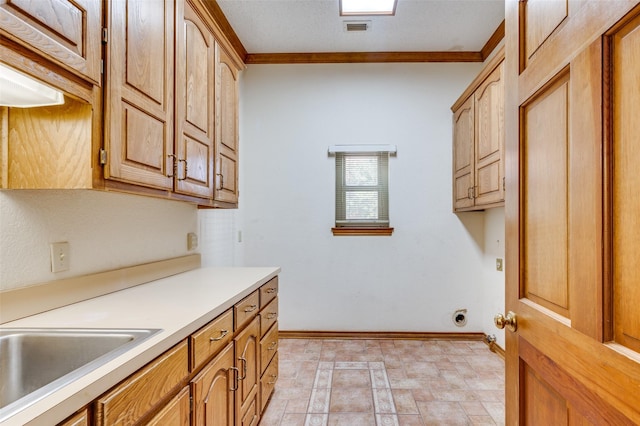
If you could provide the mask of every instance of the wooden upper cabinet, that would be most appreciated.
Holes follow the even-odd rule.
[[[182,25],[177,33],[176,88],[176,156],[177,164],[175,192],[207,198],[213,198],[214,179],[213,174],[213,157],[215,134],[214,96],[215,74],[215,41],[212,33],[189,1],[184,1],[184,17],[177,21]]]
[[[220,44],[216,42],[216,149],[215,153],[216,175],[216,186],[214,200],[223,202],[237,204],[238,199],[238,84],[239,70],[230,56]]]
[[[454,211],[476,210],[503,205],[504,199],[504,69],[504,50],[500,50],[465,91],[452,108],[453,114],[453,207]]]
[[[106,178],[162,189],[173,189],[174,161],[173,143],[174,125],[174,33],[175,1],[115,0],[108,3],[109,40],[106,51],[109,68],[105,86],[105,146],[110,158],[104,172]]]
[[[472,207],[474,204],[473,194],[474,168],[474,142],[475,138],[474,127],[474,99],[471,95],[459,109],[454,112],[454,119],[453,160],[453,204],[455,209]]]
[[[100,76],[102,0],[53,0],[45,1],[23,0],[5,0],[0,3],[0,34],[34,51],[58,65],[99,85],[101,80]]]

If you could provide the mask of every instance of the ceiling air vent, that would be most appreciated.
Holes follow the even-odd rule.
[[[344,31],[349,32],[361,32],[370,30],[371,26],[371,21],[344,21],[343,24]]]

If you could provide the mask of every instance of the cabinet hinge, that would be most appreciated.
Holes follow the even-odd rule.
[[[104,61],[102,60],[100,60],[100,73],[103,74],[104,74]]]
[[[100,165],[106,165],[107,161],[107,154],[106,150],[102,149],[100,149],[99,154],[99,161]]]
[[[108,30],[107,28],[103,28],[102,31],[102,41],[103,43],[107,43],[108,41]]]
[[[189,403],[190,409],[190,413],[193,413],[193,397],[191,396],[189,396]]]
[[[506,191],[506,177],[503,177],[502,181],[503,191]]]

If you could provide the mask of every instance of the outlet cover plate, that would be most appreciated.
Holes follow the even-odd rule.
[[[51,264],[51,269],[53,273],[61,272],[69,270],[70,258],[70,248],[68,242],[57,242],[50,244]]]

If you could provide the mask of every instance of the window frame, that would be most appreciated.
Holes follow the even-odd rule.
[[[329,147],[329,155],[335,155],[335,195],[334,199],[335,215],[335,225],[332,229],[333,236],[388,236],[392,235],[394,228],[390,226],[389,209],[389,156],[396,153],[395,146],[390,145],[374,146],[356,146]],[[354,220],[350,221],[346,219],[346,194],[350,191],[355,191],[359,189],[378,193],[378,219],[370,220]],[[378,185],[349,186],[345,185],[346,166],[348,157],[365,157],[374,156],[378,158],[377,173]],[[379,219],[382,215],[383,219]]]

